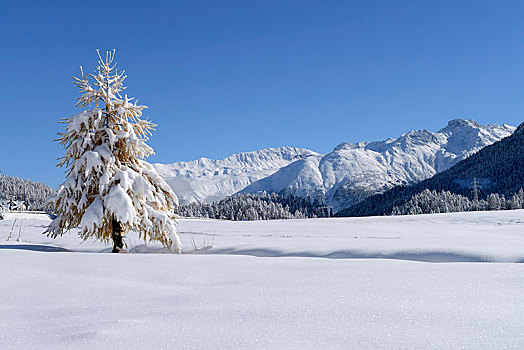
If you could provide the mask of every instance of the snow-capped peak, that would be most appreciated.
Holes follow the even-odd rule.
[[[501,125],[493,124],[484,125],[480,124],[473,120],[467,119],[454,119],[448,122],[447,126],[439,130],[438,133],[448,134],[458,134],[465,135],[473,133],[474,134],[482,134],[486,135],[491,134],[498,135],[502,134],[511,133],[515,130],[515,127],[505,124]]]
[[[365,147],[370,143],[368,142],[363,142],[353,143],[343,142],[335,147],[334,152],[337,151],[352,149],[364,148]]]
[[[475,121],[470,119],[455,118],[457,119],[450,120],[447,125],[447,126],[438,131],[440,132],[444,132],[448,129],[457,129],[467,127],[469,127],[478,128],[482,126]]]

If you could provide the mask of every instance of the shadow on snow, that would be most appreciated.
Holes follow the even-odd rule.
[[[60,247],[46,245],[32,244],[2,244],[4,245],[0,245],[0,250],[4,249],[9,250],[24,250],[44,252],[71,252],[70,250]]]
[[[307,251],[297,252],[284,252],[276,250],[266,249],[218,249],[214,248],[205,253],[208,254],[245,255],[259,257],[291,257],[314,258],[339,259],[388,259],[438,263],[455,262],[502,262],[523,263],[524,259],[500,259],[472,254],[441,251],[401,252],[403,251],[393,252],[377,252],[377,253],[346,250],[335,251],[328,253],[323,253]]]

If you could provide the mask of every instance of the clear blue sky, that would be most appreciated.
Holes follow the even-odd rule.
[[[55,167],[57,157],[63,155],[63,148],[53,140],[63,128],[58,119],[77,113],[73,107],[77,92],[70,77],[78,73],[80,64],[90,71],[96,64],[96,51],[116,48],[118,64],[128,72],[128,94],[149,106],[147,116],[160,126],[149,142],[158,153],[148,161],[165,163],[206,157],[222,158],[236,152],[283,146],[303,147],[325,153],[344,141],[375,140],[398,136],[411,129],[439,130],[451,119],[459,117],[471,118],[483,123],[505,123],[516,125],[524,120],[524,1],[518,1],[250,1],[0,1],[0,84],[0,170],[4,173],[47,183],[56,188],[64,179],[63,169]]]

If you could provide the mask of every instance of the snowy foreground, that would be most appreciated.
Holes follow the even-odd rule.
[[[322,219],[245,222],[229,222],[206,220],[181,220],[179,228],[186,255],[169,254],[156,245],[146,246],[134,237],[127,238],[128,249],[138,254],[109,254],[110,249],[99,242],[80,242],[75,233],[53,240],[40,234],[49,220],[44,216],[8,217],[0,222],[0,348],[244,348],[329,348],[361,349],[422,348],[441,349],[458,348],[479,349],[524,348],[524,210],[500,212],[463,213],[391,217]]]

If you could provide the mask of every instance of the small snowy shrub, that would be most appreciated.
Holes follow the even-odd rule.
[[[74,116],[61,120],[67,125],[64,132],[59,134],[58,142],[65,147],[65,154],[58,165],[67,167],[67,178],[50,202],[57,216],[48,227],[47,233],[54,238],[75,227],[80,226],[80,236],[84,239],[94,237],[108,243],[116,238],[112,234],[116,223],[125,230],[136,230],[144,240],[158,241],[167,247],[180,252],[180,242],[175,226],[174,205],[178,204],[178,198],[150,164],[143,160],[155,152],[145,143],[156,125],[140,117],[146,106],[139,105],[126,95],[119,94],[125,89],[123,82],[127,76],[123,72],[116,69],[113,52],[107,52],[105,60],[100,57],[96,71],[89,76],[85,76],[81,67],[81,78],[74,78],[81,95],[77,100],[75,107],[90,108]]]

